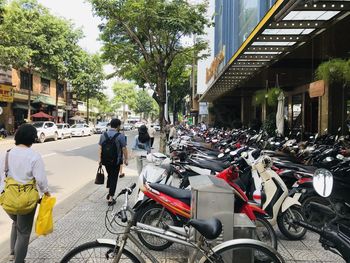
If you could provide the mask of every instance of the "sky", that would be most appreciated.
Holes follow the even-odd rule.
[[[98,17],[94,16],[93,15],[91,4],[84,0],[36,0],[41,4],[45,6],[51,10],[52,14],[63,17],[72,21],[75,25],[75,27],[83,29],[84,34],[84,38],[78,43],[82,48],[91,53],[95,53],[99,52],[102,45],[100,41],[98,40],[99,36],[99,31],[98,26],[101,21]],[[113,79],[107,80],[104,84],[108,87],[105,93],[110,97],[112,97],[113,93],[111,88],[112,84],[118,79]],[[113,67],[110,65],[106,65],[104,68],[106,74],[109,74],[113,72]]]

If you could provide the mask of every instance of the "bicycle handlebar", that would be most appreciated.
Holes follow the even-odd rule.
[[[128,210],[128,195],[132,194],[133,191],[136,186],[136,183],[134,183],[129,187],[125,188],[117,195],[119,196],[124,194],[125,196],[125,201],[121,209],[118,214],[119,216],[119,217],[123,223],[127,222],[128,218],[127,217],[126,211]]]

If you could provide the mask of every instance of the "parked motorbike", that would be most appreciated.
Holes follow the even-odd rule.
[[[332,206],[327,206],[317,203],[311,202],[308,207],[311,213],[322,214],[320,215],[328,217],[327,223],[320,227],[302,220],[294,219],[293,222],[303,227],[320,235],[319,241],[325,249],[337,254],[343,258],[346,262],[350,262],[350,196],[349,192],[350,188],[350,177],[345,173],[333,176],[332,173],[325,169],[318,169],[313,176],[313,185],[316,192],[321,196],[328,199]]]

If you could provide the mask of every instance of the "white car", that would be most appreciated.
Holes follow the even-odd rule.
[[[160,125],[156,124],[153,124],[153,128],[157,131],[160,131]]]
[[[71,126],[72,136],[90,136],[91,134],[91,129],[87,124],[81,123],[79,124],[75,124]]]
[[[137,130],[139,128],[143,125],[146,125],[142,122],[136,122],[134,126]]]
[[[48,139],[53,139],[56,141],[58,138],[58,131],[57,127],[55,123],[50,121],[39,121],[37,122],[33,122],[32,124],[37,130],[38,141],[41,143],[45,142]]]
[[[65,123],[61,123],[56,125],[58,129],[58,137],[61,139],[68,138],[66,137],[71,138],[72,136],[72,132],[69,124]]]
[[[109,122],[98,122],[96,126],[95,127],[95,133],[101,134],[107,131],[108,130],[108,126]]]

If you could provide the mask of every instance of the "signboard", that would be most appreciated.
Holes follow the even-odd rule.
[[[3,83],[12,84],[12,69],[6,69],[8,70],[1,68],[0,69],[0,83]]]
[[[209,68],[206,68],[206,83],[208,83],[217,73],[219,65],[222,63],[225,57],[224,47],[219,54],[215,57],[211,64]]]
[[[317,81],[312,83],[310,83],[309,90],[309,94],[310,98],[319,97],[323,96],[325,92],[325,82],[322,80]]]
[[[206,102],[199,102],[199,115],[208,115],[208,103]]]
[[[8,85],[0,84],[0,101],[5,102],[13,102],[13,87]]]

